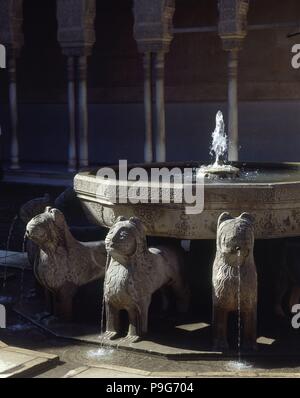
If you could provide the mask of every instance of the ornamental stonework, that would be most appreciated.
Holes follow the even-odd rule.
[[[0,11],[0,40],[1,44],[5,45],[9,52],[15,53],[13,54],[17,56],[24,43],[23,30],[22,32],[23,18],[23,0],[1,0]]]
[[[219,12],[219,22],[218,26],[219,34],[223,42],[223,46],[225,50],[241,49],[242,42],[245,37],[247,33],[247,16],[249,5],[249,0],[219,0],[218,4]]]
[[[57,11],[58,33],[58,40],[63,50],[63,53],[69,56],[85,56],[90,55],[93,46],[95,42],[95,30],[94,25],[96,13],[96,0],[57,0]]]
[[[142,52],[160,52],[158,51],[168,52],[170,44],[173,38],[172,28],[173,29],[172,21],[175,9],[175,0],[134,0],[134,16],[135,20],[134,29],[134,36],[138,44],[139,51]]]

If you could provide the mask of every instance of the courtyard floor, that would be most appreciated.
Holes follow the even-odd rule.
[[[234,358],[225,358],[221,356],[211,357],[184,356],[180,358],[125,350],[119,347],[106,347],[87,341],[58,337],[33,323],[16,312],[18,302],[23,295],[26,302],[33,283],[32,271],[28,266],[25,253],[7,253],[2,250],[0,257],[0,303],[5,305],[7,312],[7,322],[6,329],[0,329],[0,378],[11,377],[68,378],[120,378],[143,377],[176,377],[180,378],[195,377],[268,377],[300,378],[300,362],[299,347],[291,340],[290,355],[284,354],[253,356],[239,362]],[[296,344],[299,339],[298,333],[295,337]],[[99,320],[99,334],[101,329]],[[5,274],[7,278],[4,284]]]

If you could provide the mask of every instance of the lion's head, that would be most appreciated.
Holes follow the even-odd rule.
[[[242,263],[242,260],[246,258],[249,254],[253,252],[254,240],[254,230],[253,225],[254,219],[249,213],[243,213],[238,217],[234,218],[227,212],[221,214],[218,220],[217,239],[217,251],[223,255],[228,260],[228,263],[232,265]]]
[[[125,263],[131,258],[136,255],[142,255],[145,251],[147,247],[146,242],[146,237],[143,225],[141,221],[137,217],[132,217],[128,220],[124,217],[118,217],[114,224],[110,229],[106,237],[105,241],[107,253],[116,260],[121,263]]]
[[[44,212],[36,216],[27,224],[26,231],[26,236],[35,243],[42,248],[45,248],[51,246],[57,246],[59,242],[63,241],[65,238],[65,232],[66,224],[64,216],[62,212],[55,208],[47,207]]]

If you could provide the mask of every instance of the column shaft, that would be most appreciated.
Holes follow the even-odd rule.
[[[10,167],[13,169],[19,169],[19,154],[18,131],[18,117],[17,94],[16,69],[16,59],[13,55],[9,57],[8,63],[9,85],[9,102],[10,112],[11,134],[11,157],[10,161],[11,161]]]
[[[155,66],[155,76],[156,82],[155,81],[156,90],[156,161],[161,162],[166,162],[166,153],[165,118],[165,108],[164,85],[164,52],[160,52],[156,53]]]
[[[228,159],[231,161],[237,161],[238,159],[239,140],[238,139],[238,50],[231,50],[228,54],[228,124],[229,144]]]
[[[80,56],[78,59],[78,111],[79,133],[79,162],[81,167],[87,167],[89,163],[88,156],[88,119],[87,96],[87,56]]]
[[[68,102],[69,124],[69,137],[68,160],[68,168],[71,172],[76,170],[77,163],[76,148],[76,141],[75,118],[75,102],[76,104],[75,97],[75,66],[74,57],[69,56],[68,59]]]
[[[152,142],[153,138],[152,125],[152,54],[149,52],[144,54],[144,102],[145,124],[145,139],[144,154],[144,158],[145,162],[153,162],[153,146]]]

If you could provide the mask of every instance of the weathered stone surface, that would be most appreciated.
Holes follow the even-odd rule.
[[[14,55],[18,55],[20,50],[24,43],[24,39],[22,30],[23,18],[23,0],[1,0],[0,7],[0,43],[5,45],[9,51],[13,53]]]
[[[96,0],[57,0],[58,39],[65,55],[72,56],[83,56],[90,55],[93,46],[95,42],[95,35],[94,22],[96,14]]]
[[[222,212],[229,211],[232,215],[237,216],[244,211],[251,213],[255,219],[255,239],[261,239],[295,236],[300,236],[300,183],[299,176],[295,175],[295,180],[283,182],[280,177],[276,180],[257,183],[256,180],[246,180],[240,183],[222,182],[205,185],[204,196],[204,210],[198,214],[186,214],[185,203],[141,203],[133,204],[129,202],[125,204],[112,202],[109,191],[103,190],[102,181],[95,176],[93,172],[86,171],[76,175],[74,181],[74,188],[78,197],[82,201],[83,208],[92,223],[108,227],[112,226],[116,218],[122,215],[128,218],[134,216],[139,217],[145,226],[147,235],[172,237],[183,239],[215,239],[216,233],[217,219]],[[283,177],[286,170],[290,172],[299,165],[291,164],[278,164],[277,168]],[[257,163],[256,170],[264,170],[265,165]],[[110,189],[119,182],[111,180]],[[241,168],[248,165],[240,163],[237,167]],[[167,163],[164,165],[171,168],[175,166]],[[162,196],[164,188],[160,188],[160,197]],[[148,180],[145,187],[149,187]],[[143,165],[147,170],[148,166]]]
[[[32,199],[22,205],[19,211],[19,217],[25,225],[24,230],[26,225],[31,219],[45,211],[46,207],[51,206],[56,208],[62,212],[73,236],[78,240],[82,242],[98,241],[104,239],[106,234],[106,230],[100,227],[91,225],[88,220],[83,211],[80,201],[79,201],[73,188],[68,188],[60,194],[55,200],[52,200],[49,194],[47,193],[42,197]],[[28,255],[29,263],[33,266],[38,254],[39,250],[38,246],[33,242],[27,239],[26,244],[26,250]]]
[[[247,33],[247,15],[249,4],[249,0],[219,0],[218,7],[219,5],[219,34],[223,42],[223,46],[225,50],[229,50],[238,49],[241,47],[243,39],[244,39]]]
[[[246,349],[254,349],[256,345],[257,292],[257,278],[256,269],[253,252],[254,244],[254,238],[253,219],[249,213],[242,213],[239,217],[234,218],[228,213],[222,213],[218,219],[217,242],[217,247],[215,260],[213,266],[212,284],[213,286],[213,321],[214,347],[228,350],[227,332],[228,315],[232,312],[240,313],[244,323],[243,336],[243,344]]]
[[[52,366],[55,366],[58,362],[59,358],[55,355],[34,351],[8,346],[0,341],[0,378],[8,378],[23,377],[32,376]]]
[[[106,310],[106,330],[105,337],[112,338],[120,332],[119,315],[120,310],[127,310],[129,318],[129,328],[127,338],[131,341],[135,341],[148,331],[148,313],[152,295],[156,291],[166,285],[170,285],[175,293],[178,310],[183,311],[188,310],[190,294],[182,273],[183,261],[181,253],[176,249],[164,247],[151,248],[147,247],[146,237],[143,225],[138,218],[126,219],[120,216],[109,232],[106,239],[106,247],[110,261],[106,272],[104,286],[104,295]]]
[[[106,253],[104,241],[84,243],[77,241],[70,232],[63,215],[59,210],[48,207],[45,212],[33,218],[28,224],[26,230],[27,237],[40,247],[39,259],[35,264],[35,274],[40,283],[44,286],[47,291],[51,291],[54,295],[54,314],[68,321],[72,318],[72,303],[74,295],[79,287],[104,276],[106,260]]]
[[[140,52],[158,52],[160,51],[167,52],[173,37],[172,30],[172,20],[175,9],[175,0],[135,0],[134,5],[134,15],[135,19],[134,30],[134,34]]]

